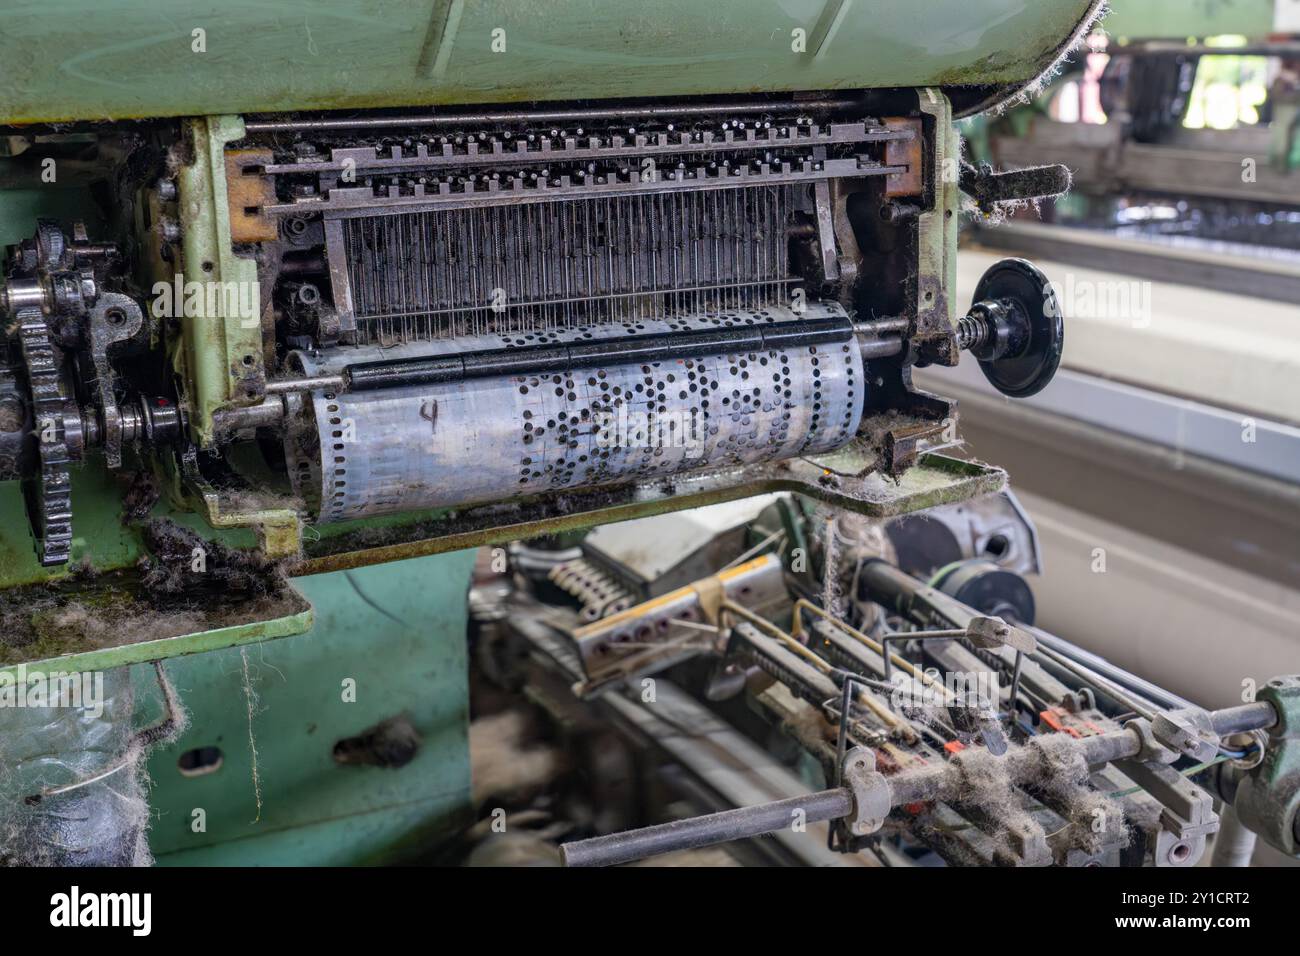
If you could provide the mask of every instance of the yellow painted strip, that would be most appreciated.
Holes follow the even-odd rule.
[[[575,639],[582,639],[614,629],[623,624],[637,620],[684,598],[692,597],[695,593],[695,585],[688,585],[578,629],[574,633]],[[764,566],[779,560],[774,554],[762,555],[736,567],[721,572],[712,577],[724,584],[741,576],[760,569]]]

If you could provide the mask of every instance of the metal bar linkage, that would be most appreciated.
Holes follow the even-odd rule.
[[[788,827],[794,811],[803,808],[809,820],[838,820],[854,813],[852,788],[842,786],[838,765],[848,746],[849,712],[857,692],[868,705],[873,681],[833,667],[801,642],[803,612],[815,614],[875,652],[893,659],[923,681],[927,678],[912,663],[893,654],[888,641],[877,642],[801,598],[795,608],[793,635],[727,601],[722,612],[742,618],[745,641],[774,658],[781,680],[808,683],[807,691],[818,697],[835,685],[840,709],[837,722],[835,787],[795,800],[786,800],[568,844],[561,848],[569,866],[607,865],[626,862],[647,855],[716,844]],[[871,562],[868,578],[876,601],[898,610],[921,626],[964,625],[973,612],[959,602],[883,562]],[[968,782],[962,767],[945,761],[885,776],[891,808],[916,803],[960,801]],[[1150,742],[1138,725],[1078,739],[1062,736],[1061,745],[1075,750],[1090,768],[1140,757]],[[1209,724],[1219,736],[1271,728],[1280,719],[1272,703],[1258,702],[1207,713]],[[1041,782],[1044,757],[1035,739],[995,755],[1012,788]],[[1093,670],[1070,661],[1063,651],[1046,649],[1045,659],[1070,664],[1081,678],[1091,680],[1100,676]],[[1102,689],[1111,694],[1124,672],[1098,657],[1110,679],[1101,678]],[[918,636],[951,639],[962,637],[963,630],[921,631]],[[1163,704],[1183,701],[1151,685],[1145,688]],[[848,808],[832,816],[819,815],[837,806]],[[1052,642],[1058,648],[1070,647],[1067,642]],[[775,641],[759,635],[758,630],[771,634]]]
[[[781,135],[779,129],[749,130],[741,138],[728,131],[720,137],[708,132],[695,139],[689,130],[674,134],[636,135],[629,141],[623,137],[611,137],[612,146],[583,145],[597,136],[569,137],[556,141],[543,135],[533,147],[524,139],[514,139],[512,149],[494,135],[485,142],[468,139],[465,152],[457,152],[449,142],[433,153],[423,143],[415,145],[415,153],[403,153],[400,147],[390,147],[392,155],[385,159],[378,154],[383,147],[365,147],[334,150],[330,161],[274,163],[261,168],[268,175],[336,173],[346,171],[360,175],[375,175],[431,169],[530,164],[540,162],[571,162],[665,155],[724,153],[758,149],[865,144],[911,139],[915,135],[910,128],[873,127],[860,122],[853,124],[832,124],[825,130],[821,127],[796,127],[790,135]]]
[[[566,175],[557,186],[543,179],[532,182],[521,176],[499,182],[492,179],[484,188],[476,188],[476,180],[468,180],[460,191],[443,182],[429,193],[422,184],[414,184],[407,195],[377,194],[373,188],[361,187],[331,190],[329,198],[312,197],[260,207],[263,214],[274,216],[326,213],[335,218],[398,214],[444,209],[478,208],[488,206],[545,203],[588,198],[601,195],[631,196],[725,190],[764,185],[812,182],[842,178],[890,175],[907,172],[906,165],[888,165],[861,157],[848,159],[804,160],[797,164],[787,161],[752,172],[745,166],[734,167],[730,174],[698,177],[665,175],[652,182],[639,178],[601,183],[571,183]]]
[[[616,865],[654,855],[708,846],[766,834],[790,826],[802,809],[805,822],[833,821],[853,813],[852,790],[843,787],[814,792],[802,797],[748,807],[567,843],[560,848],[565,866],[597,866]],[[892,808],[918,802],[945,802],[959,797],[968,784],[964,773],[950,764],[940,764],[887,777]],[[1143,747],[1142,739],[1135,730],[1127,729],[1085,738],[1070,738],[1069,745],[1078,751],[1090,767],[1138,756]],[[1213,712],[1209,715],[1215,727],[1231,727],[1237,732],[1270,727],[1279,719],[1272,705],[1260,702]],[[1031,782],[1041,776],[1041,754],[1020,746],[1001,757],[1011,785]]]
[[[678,117],[712,117],[732,115],[763,115],[784,112],[804,113],[849,110],[861,105],[857,98],[839,97],[802,100],[793,99],[740,102],[717,101],[705,103],[664,105],[629,105],[614,107],[560,110],[463,113],[451,112],[436,114],[294,120],[247,120],[244,127],[248,134],[307,131],[469,126],[526,123],[616,121],[634,118],[647,119],[672,119]]]
[[[266,392],[275,398],[265,406],[255,406],[258,424],[278,416],[279,395],[320,389],[341,392],[467,380],[499,375],[522,375],[634,362],[646,358],[688,358],[723,352],[755,351],[841,343],[856,335],[870,357],[898,352],[903,342],[893,333],[906,323],[893,319],[854,323],[839,315],[783,323],[688,331],[666,335],[629,335],[621,339],[558,345],[527,345],[504,349],[469,351],[421,358],[362,363],[348,366],[341,374],[311,376],[268,382]],[[244,427],[244,412],[254,413],[250,408],[227,415],[227,427]]]
[[[574,867],[615,865],[665,853],[707,846],[758,836],[785,828],[798,818],[807,823],[827,821],[849,815],[854,804],[849,788],[839,788],[749,807],[745,807],[561,845],[563,865]]]
[[[364,363],[349,366],[346,374],[349,390],[355,391],[459,381],[496,376],[542,374],[617,364],[701,357],[710,355],[776,350],[846,342],[853,336],[853,327],[846,315],[792,322],[684,331],[670,334],[630,335],[619,339],[549,345],[537,344],[413,359]]]

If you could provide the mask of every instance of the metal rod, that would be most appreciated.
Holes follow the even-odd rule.
[[[1147,720],[1153,720],[1155,716],[1151,703],[1114,683],[1095,671],[1048,647],[1040,644],[1036,652],[1070,673],[1084,684],[1092,686],[1123,706]]]
[[[337,375],[322,375],[307,378],[289,379],[267,382],[265,389],[266,394],[278,394],[319,389],[332,389],[342,391],[346,385],[343,376]]]
[[[1113,682],[1161,707],[1168,709],[1185,709],[1195,705],[1169,691],[1115,665],[1106,659],[1082,648],[1058,636],[1034,627],[1020,625],[1034,634],[1040,643],[1109,679]]]
[[[790,111],[803,113],[850,109],[860,105],[858,99],[842,97],[810,100],[787,99],[731,103],[723,101],[697,104],[647,105],[568,110],[491,112],[295,120],[252,120],[245,123],[246,133],[363,129],[383,129],[395,127],[439,127],[465,125],[474,126],[516,123],[540,123],[662,118],[671,119],[679,117],[760,114]]]
[[[835,820],[852,813],[853,801],[849,788],[836,788],[780,801],[711,814],[565,844],[560,847],[565,866],[594,866],[615,865],[651,856],[757,836],[785,828],[798,818],[806,823]],[[919,801],[949,799],[967,784],[964,774],[943,763],[890,777],[891,807]],[[1136,755],[1142,746],[1136,734],[1126,730],[1074,741],[1070,745],[1080,749],[1088,763],[1094,766]],[[1039,755],[1020,748],[1004,757],[1009,777],[1014,783],[1033,775],[1040,769]]]
[[[1009,702],[1009,710],[1012,715],[1013,720],[1017,712],[1017,699],[1022,672],[1024,655],[1023,651],[1017,650],[1015,654],[1012,679],[1010,687]]]
[[[368,390],[480,378],[495,375],[516,375],[635,362],[644,359],[686,358],[719,352],[779,349],[842,342],[864,325],[852,325],[843,316],[723,329],[709,329],[665,335],[641,335],[578,344],[534,345],[502,349],[459,352],[419,358],[351,364],[343,375],[325,375],[269,382],[265,390],[271,395],[325,388],[339,392]],[[901,340],[882,339],[875,343],[889,348],[876,354],[894,354],[904,346]]]
[[[854,330],[859,336],[873,337],[889,333],[906,333],[910,326],[910,320],[905,317],[900,316],[854,321],[853,326]]]
[[[835,789],[843,789],[843,767],[847,751],[848,731],[855,686],[861,683],[852,674],[845,674],[843,683],[838,724],[833,783]],[[836,850],[837,832],[840,828],[836,822],[832,821],[827,833],[827,850]],[[861,684],[865,691],[867,685]]]
[[[962,629],[945,629],[936,631],[897,632],[881,637],[879,644],[887,651],[890,644],[896,642],[935,640],[949,640],[958,639],[966,636],[966,631]],[[892,682],[892,669],[891,654],[887,652],[882,654],[884,662],[884,678],[886,682]]]
[[[562,858],[567,866],[594,866],[624,863],[653,855],[727,842],[773,832],[790,825],[796,811],[803,811],[803,822],[829,821],[848,815],[854,806],[850,789],[835,788],[781,801],[717,813],[561,845]],[[945,762],[887,777],[892,808],[919,801],[945,801],[957,798],[970,785],[963,770]],[[1139,755],[1143,743],[1136,732],[1127,729],[1069,741],[1066,745],[1077,749],[1092,768]],[[1278,720],[1273,705],[1261,702],[1209,713],[1213,726],[1238,732],[1269,727]],[[1000,760],[1013,786],[1032,780],[1041,773],[1041,755],[1030,747],[1013,748]]]
[[[1151,718],[1153,709],[1179,709],[1194,706],[1175,695],[1094,655],[1054,635],[1036,628],[1027,627],[1039,641],[1039,654],[1084,682],[1097,685],[1104,693],[1143,716]],[[863,565],[861,577],[872,600],[918,623],[928,623],[935,618],[959,625],[966,623],[973,611],[953,598],[926,585],[887,562],[876,560]],[[1019,679],[1013,675],[1013,683],[1018,689]]]
[[[213,429],[220,434],[226,434],[243,429],[277,425],[285,417],[286,411],[283,396],[278,392],[291,390],[286,388],[273,393],[268,385],[268,396],[259,404],[250,406],[219,409],[213,414]]]
[[[899,354],[904,351],[906,344],[902,338],[860,339],[859,344],[860,351],[864,359],[883,358]]]
[[[564,864],[573,867],[617,865],[659,854],[713,845],[762,835],[789,827],[797,820],[804,823],[823,822],[848,815],[854,806],[849,788],[837,788],[808,794],[770,803],[736,809],[563,844],[560,851]]]
[[[843,762],[847,747],[848,726],[854,688],[856,681],[851,677],[847,677],[843,683],[841,698],[841,708],[838,724],[836,756],[836,761],[834,771],[834,783],[837,788],[841,786],[842,780]]]
[[[1278,722],[1278,715],[1273,705],[1261,701],[1241,705],[1210,712],[1211,723],[1215,732],[1222,736],[1254,730],[1271,728]]]

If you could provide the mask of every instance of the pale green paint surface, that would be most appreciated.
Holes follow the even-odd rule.
[[[10,121],[94,119],[312,109],[802,90],[1022,82],[1036,75],[1090,7],[1089,0],[697,0],[227,0],[3,0],[0,11],[0,117]],[[792,51],[794,29],[807,31],[807,52]],[[493,52],[493,30],[504,30],[505,52]],[[194,30],[204,30],[205,52],[195,52]]]
[[[214,844],[195,849],[156,856],[155,861],[158,866],[354,866],[379,865],[406,859],[412,851],[434,847],[467,820],[465,806],[447,794],[417,799],[406,805],[389,805],[370,810],[362,809],[340,819],[308,823],[289,829],[261,834],[254,839]]]
[[[176,743],[156,750],[150,758],[152,824],[149,842],[160,864],[209,865],[347,864],[376,862],[430,849],[441,838],[468,821],[470,806],[466,632],[466,595],[474,551],[462,552],[295,580],[316,609],[316,623],[308,634],[244,648],[255,696],[253,727],[262,797],[260,820],[255,799],[241,648],[169,661],[168,671],[191,716],[191,725]],[[332,758],[334,744],[404,711],[424,738],[415,760],[400,769],[341,765]],[[202,746],[219,746],[224,756],[220,769],[204,776],[184,777],[176,765],[183,752]],[[155,720],[159,712],[152,668],[137,667],[138,723]],[[191,829],[194,808],[206,810],[206,834]],[[343,679],[356,680],[356,702],[342,701]]]
[[[177,178],[181,222],[184,283],[214,284],[214,289],[257,290],[259,286],[255,259],[236,256],[232,248],[224,155],[227,143],[244,137],[244,122],[235,116],[212,116],[188,122],[194,146],[194,162],[180,168]],[[253,297],[253,307],[246,316],[229,306],[243,300],[217,295],[192,305],[187,301],[181,320],[190,393],[191,430],[197,443],[205,447],[211,440],[212,412],[240,397],[244,405],[254,403],[238,395],[241,369],[260,374],[263,360],[259,302]]]
[[[67,565],[48,568],[42,567],[37,558],[19,480],[0,481],[0,587],[21,585],[64,576],[83,561],[100,570],[116,569],[132,564],[145,554],[138,530],[122,525],[122,496],[126,488],[120,476],[109,471],[98,454],[91,454],[86,462],[72,465],[73,538],[71,559]],[[234,546],[247,547],[254,543],[253,532],[241,529],[213,530],[197,515],[176,510],[163,501],[151,512],[154,517],[167,518],[209,537]]]
[[[1293,0],[1111,0],[1111,11],[1103,24],[1109,36],[1125,39],[1177,39],[1232,34],[1261,38],[1272,32],[1274,10],[1276,2],[1293,2]]]
[[[219,649],[242,646],[304,633],[312,626],[312,611],[305,601],[296,601],[296,609],[273,618],[189,633],[167,638],[143,641],[18,662],[0,668],[0,673],[17,677],[23,667],[29,672],[40,671],[46,673],[83,673],[207,652]]]
[[[919,276],[932,278],[944,292],[943,303],[933,303],[932,308],[943,308],[946,322],[954,324],[958,315],[959,304],[955,302],[957,238],[960,207],[960,191],[957,178],[950,173],[957,168],[961,156],[960,143],[952,117],[951,105],[945,97],[922,95],[919,100],[921,109],[933,116],[937,131],[931,176],[936,192],[934,209],[919,216],[918,261]],[[927,305],[923,300],[919,305],[923,310]]]

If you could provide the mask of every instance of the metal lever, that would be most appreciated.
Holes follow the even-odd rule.
[[[969,163],[962,162],[959,175],[960,188],[975,200],[981,211],[992,214],[1000,204],[1022,202],[1055,197],[1066,193],[1072,185],[1072,174],[1066,166],[1058,164],[997,172],[988,164],[981,164],[977,167]]]

